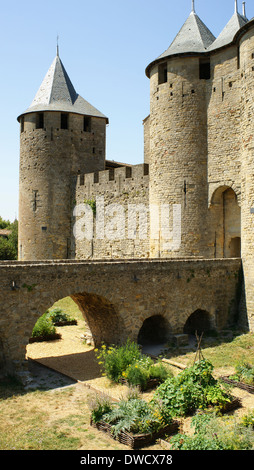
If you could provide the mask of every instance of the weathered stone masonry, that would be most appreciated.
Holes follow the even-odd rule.
[[[219,329],[236,323],[239,300],[239,282],[241,282],[241,259],[218,260],[151,260],[87,261],[4,262],[0,263],[0,346],[1,368],[10,371],[16,370],[25,365],[26,346],[37,319],[57,300],[70,295],[78,304],[88,324],[96,345],[103,341],[113,343],[123,341],[129,338],[137,340],[140,329],[147,318],[158,315],[164,318],[168,324],[169,334],[182,333],[187,319],[198,309],[208,313],[211,327]]]

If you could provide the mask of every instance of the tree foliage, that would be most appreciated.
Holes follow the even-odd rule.
[[[12,234],[8,235],[8,238],[2,237],[0,237],[0,260],[16,260],[18,256],[18,221],[16,220],[12,223],[8,220],[4,220],[0,215],[0,228],[1,230],[5,229],[11,231],[11,233]]]

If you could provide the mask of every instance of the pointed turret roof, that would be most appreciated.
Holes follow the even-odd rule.
[[[245,25],[248,21],[248,20],[245,15],[241,15],[238,11],[237,2],[237,0],[235,0],[235,10],[233,15],[223,30],[214,42],[210,47],[209,50],[214,50],[229,44],[233,41],[235,35],[241,27]]]
[[[166,57],[172,55],[181,53],[194,52],[205,52],[215,39],[214,35],[211,32],[206,26],[195,12],[193,9],[192,11],[177,35],[169,47],[159,58]]]
[[[146,70],[147,75],[149,76],[149,72],[150,66],[159,60],[170,56],[178,54],[191,53],[199,53],[206,52],[211,44],[215,41],[215,37],[212,33],[206,26],[196,13],[194,7],[194,1],[192,11],[177,35],[167,50],[148,66]]]
[[[22,115],[34,112],[53,111],[70,112],[85,115],[104,118],[108,121],[108,118],[84,99],[77,93],[67,73],[59,56],[58,49],[57,47],[57,54],[46,75],[39,89],[30,106]]]

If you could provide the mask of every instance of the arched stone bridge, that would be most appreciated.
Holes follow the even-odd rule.
[[[56,301],[70,295],[80,307],[93,335],[96,346],[102,341],[112,343],[116,343],[130,338],[136,341],[143,323],[147,318],[157,315],[163,316],[172,334],[181,333],[190,315],[198,309],[208,312],[211,324],[215,328],[219,329],[225,327],[229,321],[233,321],[238,308],[239,298],[239,274],[241,270],[241,259],[190,260],[159,260],[76,261],[8,262],[0,262],[0,370],[11,372],[23,367],[25,363],[26,347],[37,319]]]

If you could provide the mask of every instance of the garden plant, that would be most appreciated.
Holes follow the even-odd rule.
[[[210,406],[215,407],[218,409],[223,409],[227,403],[232,402],[232,397],[230,393],[220,385],[220,383],[212,376],[213,366],[209,361],[203,359],[198,361],[192,366],[182,371],[175,377],[168,379],[158,387],[155,393],[155,397],[161,399],[164,405],[167,406],[173,416],[185,416],[193,412],[198,409],[204,409]]]
[[[149,357],[142,354],[138,345],[134,342],[127,340],[126,344],[119,346],[110,346],[102,345],[100,350],[96,349],[97,357],[98,361],[102,368],[103,374],[107,376],[112,382],[126,381],[131,386],[138,386],[142,389],[145,389],[150,379],[155,379],[159,382],[162,382],[173,375],[169,368],[163,365],[159,359],[156,363]]]
[[[148,402],[138,396],[135,392],[132,391],[126,399],[122,399],[118,404],[112,402],[106,397],[96,397],[94,402],[90,402],[91,414],[92,421],[95,423],[104,422],[110,424],[113,435],[115,438],[123,431],[135,434],[151,434],[157,432],[172,423],[172,418],[167,409],[160,401],[155,400]]]
[[[214,412],[212,413],[198,413],[192,418],[191,427],[194,428],[194,433],[190,435],[182,434],[178,434],[170,438],[170,446],[175,450],[249,450],[253,448],[254,442],[254,436],[253,431],[250,425],[243,425],[243,423],[237,423],[234,417],[219,418]]]

